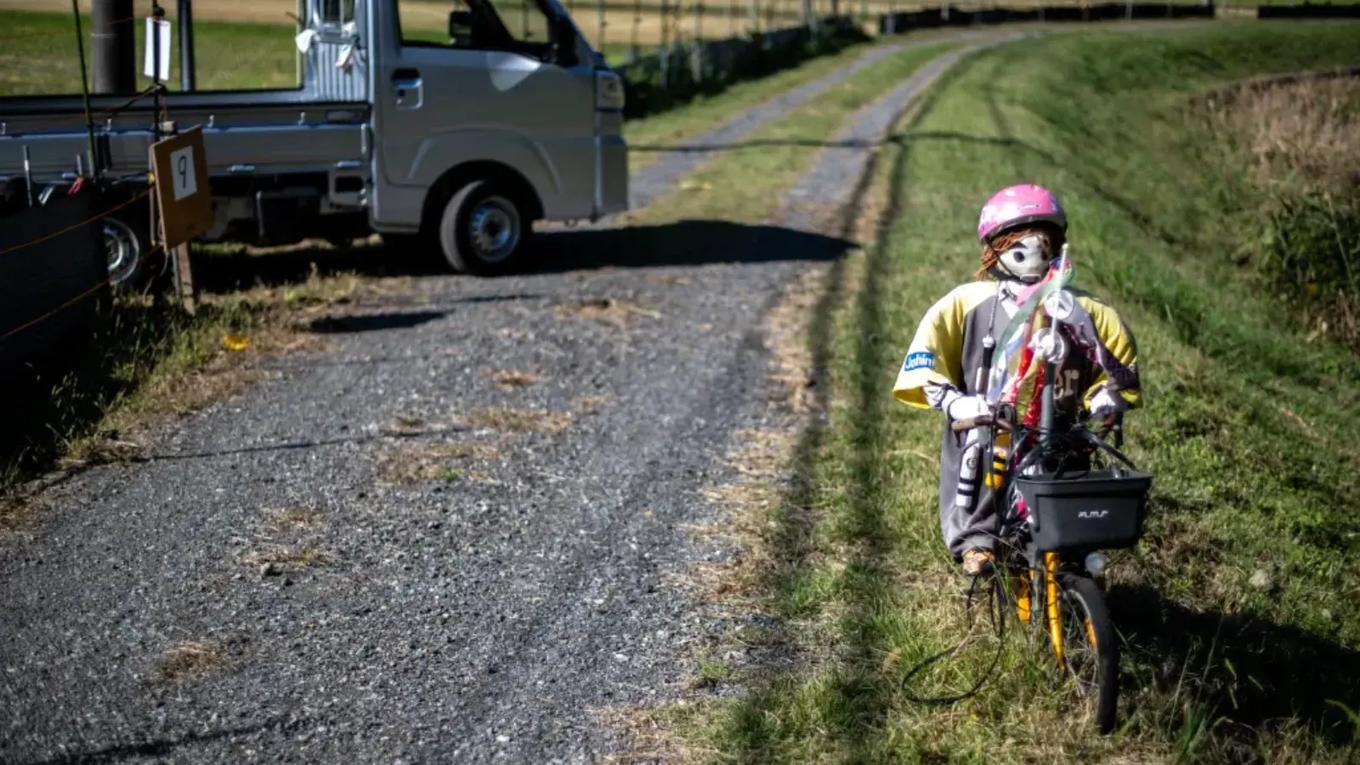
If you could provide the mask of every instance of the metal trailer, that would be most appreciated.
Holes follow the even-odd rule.
[[[493,0],[453,0],[447,41],[402,40],[396,0],[307,0],[298,44],[303,60],[301,86],[293,90],[168,93],[163,100],[168,116],[178,127],[203,126],[216,223],[205,239],[280,244],[315,236],[336,240],[372,232],[425,236],[454,270],[488,274],[508,269],[524,255],[534,220],[589,220],[627,208],[627,158],[622,132],[623,82],[588,44],[558,0],[525,0],[514,21],[502,19]],[[89,144],[82,101],[78,95],[0,98],[0,185],[26,184],[25,156],[34,188],[72,182]],[[131,191],[144,189],[153,115],[146,99],[116,112],[128,96],[93,96],[95,154],[105,177]],[[145,269],[148,213],[134,205],[104,222],[115,281],[136,281]]]

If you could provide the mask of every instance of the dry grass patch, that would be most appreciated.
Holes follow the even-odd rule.
[[[526,432],[549,433],[558,433],[567,428],[575,416],[570,412],[557,412],[540,409],[522,409],[510,407],[485,407],[473,411],[467,415],[466,422],[475,429],[490,429],[503,432],[520,433]]]
[[[383,451],[378,457],[378,472],[381,480],[390,484],[408,484],[429,481],[455,481],[464,479],[491,481],[489,474],[472,466],[496,460],[501,456],[497,444],[485,443],[455,442],[430,444],[404,445]]]
[[[316,567],[327,565],[335,560],[333,555],[318,544],[308,542],[300,544],[289,544],[269,543],[243,553],[240,559],[244,565],[258,569],[262,577],[297,572]]]
[[[542,377],[534,373],[522,370],[507,369],[503,370],[484,370],[483,375],[490,378],[500,387],[508,389],[517,389],[527,387],[542,381]]]
[[[174,683],[219,670],[227,665],[225,650],[219,642],[210,641],[184,641],[172,647],[163,655],[158,666],[160,677],[164,682]]]
[[[1216,136],[1227,136],[1228,155],[1222,160],[1234,171],[1245,159],[1247,184],[1260,198],[1258,204],[1248,206],[1249,216],[1237,225],[1247,230],[1234,232],[1237,261],[1253,265],[1275,289],[1283,288],[1291,299],[1287,307],[1298,314],[1312,341],[1329,336],[1360,350],[1360,192],[1360,76],[1320,76],[1275,82],[1257,81],[1208,97],[1201,108]]]
[[[594,396],[587,396],[576,400],[573,405],[573,410],[576,414],[584,416],[596,415],[612,398],[606,395],[596,395]]]
[[[559,320],[576,319],[583,319],[595,321],[620,329],[625,328],[629,322],[638,318],[657,319],[662,315],[658,312],[634,303],[605,297],[589,299],[576,303],[558,306],[554,311]]]
[[[318,529],[324,525],[324,516],[321,512],[299,507],[267,509],[264,512],[264,528],[268,531],[275,534],[282,534],[297,531]]]

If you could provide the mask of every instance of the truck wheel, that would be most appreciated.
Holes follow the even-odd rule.
[[[454,271],[485,275],[509,272],[518,264],[527,248],[530,229],[524,206],[514,194],[492,181],[475,181],[464,186],[451,196],[445,205],[439,222],[438,241],[445,260]]]

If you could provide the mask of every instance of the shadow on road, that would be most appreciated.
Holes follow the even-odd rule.
[[[632,226],[613,229],[550,231],[540,235],[531,270],[538,274],[609,267],[622,268],[634,267],[695,266],[717,263],[756,263],[782,261],[816,261],[836,259],[855,246],[853,242],[840,238],[769,225],[753,225],[713,220],[688,220],[669,224],[650,226]]]
[[[47,759],[26,761],[31,765],[90,765],[94,763],[108,763],[134,759],[167,757],[186,746],[255,733],[267,729],[295,730],[303,726],[301,721],[276,718],[259,723],[155,739],[129,743],[115,744],[85,751],[73,751]]]
[[[718,220],[689,220],[666,224],[594,229],[550,228],[535,235],[534,250],[520,274],[539,274],[613,267],[695,266],[713,263],[758,262],[835,259],[855,245],[843,239],[768,225],[750,225]],[[305,282],[314,275],[356,274],[371,277],[437,275],[447,273],[437,252],[417,238],[405,237],[392,242],[337,248],[319,244],[259,250],[243,248],[229,252],[198,251],[195,256],[194,271],[199,288],[206,293],[217,294],[258,286],[272,287]]]
[[[313,320],[308,327],[310,331],[322,334],[345,334],[415,327],[443,317],[449,312],[425,310],[408,312],[388,312],[375,314],[328,316]]]

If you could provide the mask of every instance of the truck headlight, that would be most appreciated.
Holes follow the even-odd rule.
[[[596,70],[595,77],[596,109],[602,111],[622,111],[625,101],[625,94],[623,80],[618,74],[610,70]]]

